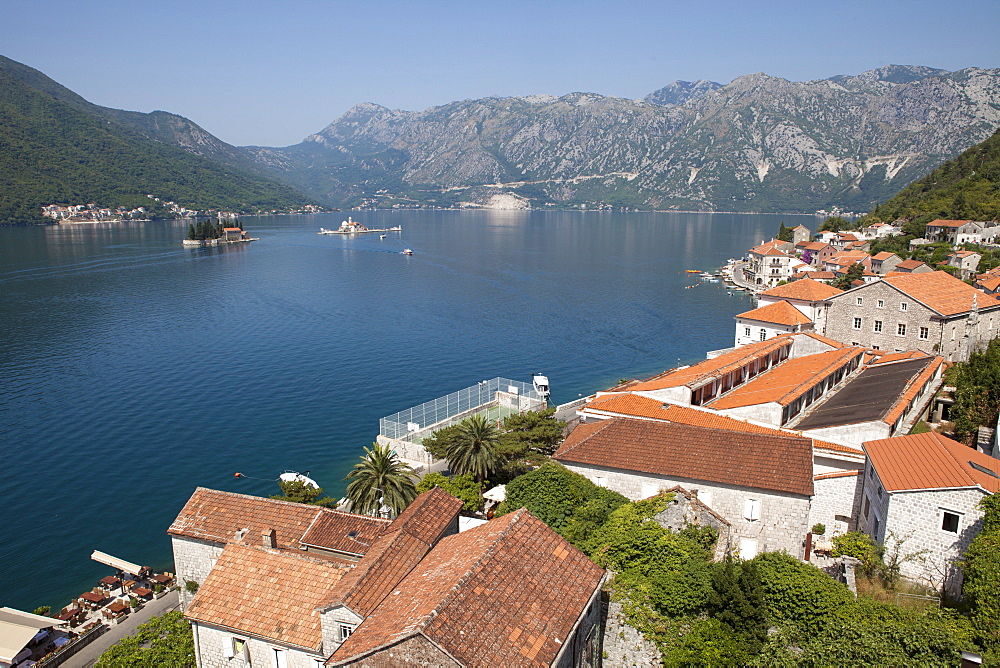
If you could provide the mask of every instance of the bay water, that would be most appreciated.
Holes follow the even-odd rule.
[[[187,221],[0,228],[0,467],[5,481],[0,524],[0,604],[30,610],[45,603],[60,608],[111,570],[88,559],[94,548],[159,569],[172,568],[167,527],[197,485],[264,496],[279,492],[273,479],[284,470],[309,471],[331,496],[343,495],[345,475],[378,433],[378,418],[499,375],[528,383],[533,372],[549,375],[555,404],[704,357],[706,351],[732,346],[735,314],[751,308],[750,296],[699,280],[685,269],[713,270],[777,231],[780,222],[816,224],[787,216],[720,214],[405,211],[351,213],[368,227],[402,226],[403,232],[349,237],[317,235],[319,227],[337,227],[344,214],[243,218],[244,227],[260,241],[214,248],[182,248]],[[262,480],[236,478],[236,471]]]

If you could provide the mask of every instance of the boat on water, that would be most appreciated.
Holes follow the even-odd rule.
[[[379,238],[380,240],[384,240],[385,239],[387,235],[385,234],[380,234]]]
[[[701,273],[700,270],[690,269],[684,270],[685,272],[686,273],[693,273],[691,274]]]
[[[401,232],[401,226],[377,229],[368,228],[359,222],[355,221],[349,215],[348,219],[342,222],[339,228],[333,229],[320,228],[318,234],[325,235],[347,235],[373,233]]]
[[[300,482],[308,487],[319,488],[319,485],[312,479],[308,475],[311,471],[306,471],[303,473],[289,470],[279,475],[279,481],[286,482]]]
[[[413,255],[413,251],[410,249],[407,248],[402,251],[401,250],[401,254],[408,255]]]

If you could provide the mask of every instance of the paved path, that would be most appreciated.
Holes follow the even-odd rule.
[[[129,614],[123,622],[107,631],[62,664],[68,668],[89,668],[94,665],[101,654],[118,641],[134,633],[140,624],[147,621],[151,618],[179,608],[178,592],[175,590],[160,598],[145,604],[141,610]]]

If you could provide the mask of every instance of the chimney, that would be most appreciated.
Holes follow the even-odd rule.
[[[276,533],[273,528],[269,528],[262,531],[262,545],[266,548],[277,548],[276,539]]]
[[[242,528],[235,533],[234,540],[237,542],[242,542],[246,536],[250,528]]]

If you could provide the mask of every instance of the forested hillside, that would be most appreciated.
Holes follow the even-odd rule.
[[[922,235],[922,226],[931,220],[942,219],[991,221],[1000,219],[1000,129],[987,140],[965,151],[956,158],[946,162],[926,176],[912,183],[884,204],[878,206],[862,220],[866,223],[878,220],[887,222],[902,219],[909,221],[908,231]]]
[[[166,121],[182,118],[160,112],[147,115],[107,109],[93,105],[35,70],[5,58],[0,58],[0,225],[41,222],[39,206],[51,203],[72,204],[92,202],[105,207],[149,205],[148,193],[193,209],[213,208],[246,212],[292,208],[311,203],[307,197],[255,171],[257,167],[234,164],[239,155],[234,155],[230,165],[164,141],[154,135],[169,132]]]

